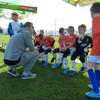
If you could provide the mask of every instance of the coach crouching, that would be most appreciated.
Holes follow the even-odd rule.
[[[9,42],[5,51],[4,58],[5,65],[6,63],[9,67],[8,74],[14,77],[17,77],[18,75],[17,71],[16,70],[17,67],[22,66],[24,67],[24,70],[22,74],[22,79],[26,79],[35,78],[36,76],[36,74],[31,72],[33,66],[37,60],[39,53],[37,48],[34,48],[34,46],[32,42],[32,35],[34,31],[34,27],[32,23],[30,22],[26,22],[23,27],[19,32],[19,34],[14,35]],[[27,49],[28,47],[28,51]]]

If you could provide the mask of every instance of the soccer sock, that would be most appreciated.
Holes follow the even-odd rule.
[[[43,59],[42,60],[46,62],[48,62],[48,54],[44,54],[43,57]]]
[[[60,53],[59,57],[56,63],[58,64],[62,63],[63,55],[63,53]]]
[[[55,60],[56,63],[57,54],[56,56],[56,53],[53,53],[53,57],[52,57],[51,62],[52,64]]]
[[[93,86],[93,89],[95,93],[99,93],[99,88],[97,80],[96,75],[93,70],[94,69],[89,69],[88,72],[89,78]]]
[[[75,71],[76,71],[75,62],[76,61],[72,61],[72,70]]]
[[[56,53],[53,53],[53,58],[56,58]]]
[[[44,60],[47,64],[48,62],[48,54],[44,54]]]
[[[100,68],[99,70],[95,70],[96,77],[98,82],[98,85],[100,85]]]
[[[86,63],[82,63],[82,67],[86,68]]]
[[[43,62],[45,58],[45,55],[43,53],[42,60]]]
[[[67,62],[66,58],[63,58],[63,68],[66,69],[68,68]]]

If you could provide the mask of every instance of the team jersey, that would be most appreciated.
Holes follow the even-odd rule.
[[[100,16],[95,16],[94,18],[93,16],[92,25],[92,33],[93,41],[93,45],[91,53],[91,55],[96,56],[100,56],[100,42],[99,44],[100,40]]]
[[[34,40],[35,44],[36,42],[38,47],[39,47],[44,45],[45,43],[45,38],[41,39],[39,35],[36,35]]]
[[[45,39],[45,46],[51,48],[53,47],[55,41],[53,37],[51,36],[46,36]]]
[[[68,35],[67,38],[67,42],[70,46],[71,43],[71,46],[69,47],[74,47],[75,49],[76,44],[76,40],[77,36],[74,34],[70,34],[72,35]]]
[[[77,37],[76,42],[76,51],[80,54],[86,54],[87,55],[90,47],[92,46],[92,38],[86,35],[85,34],[84,39],[79,39],[81,38]]]
[[[67,36],[65,34],[64,36],[60,35],[58,40],[60,48],[65,48],[67,44]]]

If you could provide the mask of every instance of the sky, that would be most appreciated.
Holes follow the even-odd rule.
[[[78,25],[82,24],[86,24],[87,25],[87,29],[90,29],[91,27],[91,22],[90,9],[89,11],[90,7],[91,6],[79,7],[80,6],[75,7],[69,4],[68,4],[61,0],[34,0],[34,2],[33,6],[37,6],[38,8],[38,13],[34,15],[31,15],[27,18],[23,20],[23,22],[30,21],[32,22],[37,30],[39,29],[50,30],[56,31],[61,27],[67,28],[70,25],[74,26],[77,31],[77,29]],[[7,25],[9,21],[4,21],[2,20],[0,25],[7,26]]]

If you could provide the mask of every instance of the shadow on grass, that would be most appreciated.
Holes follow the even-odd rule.
[[[41,63],[36,63],[32,71],[37,73],[37,78],[28,80],[23,80],[22,81],[21,76],[17,78],[13,78],[8,76],[6,72],[1,73],[0,78],[0,100],[91,100],[84,96],[85,92],[88,91],[88,86],[87,88],[88,81],[89,80],[85,77],[79,74],[72,78],[68,76],[64,76],[60,73],[62,73],[62,70],[60,69],[52,69],[50,65],[46,68],[42,68],[44,67],[39,64]],[[19,70],[18,68],[18,72],[22,73],[23,69],[24,68],[20,68]]]

